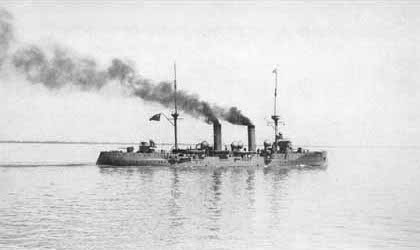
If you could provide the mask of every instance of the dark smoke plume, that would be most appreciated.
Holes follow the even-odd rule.
[[[252,123],[248,117],[244,116],[238,108],[234,107],[232,107],[228,109],[223,111],[221,115],[223,118],[225,120],[233,124],[244,125],[252,125]]]
[[[52,53],[47,53],[38,46],[34,45],[20,48],[10,55],[7,52],[13,39],[13,29],[10,21],[12,17],[5,11],[0,11],[0,39],[1,59],[0,63],[8,59],[11,65],[15,67],[17,71],[23,74],[29,82],[36,84],[42,84],[50,89],[59,89],[69,84],[77,86],[84,90],[96,90],[100,89],[110,81],[116,81],[122,84],[133,95],[146,101],[158,103],[166,107],[173,107],[174,101],[174,91],[172,83],[168,82],[153,83],[149,80],[141,77],[133,65],[122,60],[118,59],[113,59],[110,66],[105,69],[100,69],[95,60],[78,56],[69,50],[63,48],[57,47],[53,49]],[[177,91],[177,102],[180,109],[189,114],[195,117],[203,117],[209,123],[219,123],[219,118],[234,124],[241,125],[250,125],[251,121],[245,116],[236,107],[226,108],[210,104],[202,100],[196,95],[190,94],[184,91]]]
[[[135,95],[147,101],[157,102],[167,107],[173,107],[174,103],[174,91],[172,83],[166,82],[162,82],[156,85],[152,84],[147,80],[139,80],[135,82],[135,88],[134,95]],[[206,118],[206,122],[211,123],[219,123],[218,119],[212,108],[210,104],[206,102],[201,100],[195,95],[189,94],[183,91],[177,91],[177,103],[180,109],[191,115],[195,117],[202,117]]]
[[[14,37],[12,23],[11,25],[12,19],[12,15],[8,12],[6,10],[0,9],[0,69],[7,56],[10,46]]]
[[[57,48],[55,49],[51,58],[48,58],[44,52],[39,47],[31,46],[26,48],[20,49],[15,52],[12,57],[12,63],[19,71],[23,73],[30,82],[35,83],[42,83],[47,87],[53,89],[57,89],[62,87],[67,84],[72,84],[78,86],[84,90],[99,89],[108,81],[108,73],[97,69],[96,63],[93,59],[75,57],[63,49]]]

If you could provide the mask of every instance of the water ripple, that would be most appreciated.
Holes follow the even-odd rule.
[[[297,170],[289,171],[259,168],[249,169],[212,169],[132,168],[99,168],[93,165],[70,167],[61,165],[35,168],[0,167],[0,249],[7,249],[173,249],[411,249],[420,249],[420,199],[417,194],[417,183],[409,180],[420,178],[420,170],[415,164],[416,158],[401,157],[401,162],[385,159],[385,152],[353,152],[353,159],[348,161],[348,152],[336,149],[329,154],[331,158],[328,170]],[[405,166],[404,170],[395,170],[400,166]]]

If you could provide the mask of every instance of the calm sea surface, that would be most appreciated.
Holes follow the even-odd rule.
[[[339,249],[420,249],[420,148],[329,148],[329,167],[325,170],[268,171],[263,169],[179,170],[168,168],[99,168],[94,165],[99,150],[115,149],[120,145],[13,144],[0,144],[0,249]]]

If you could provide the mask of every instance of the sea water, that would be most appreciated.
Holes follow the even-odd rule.
[[[420,148],[376,147],[327,147],[329,162],[328,169],[303,170],[236,169],[199,170],[183,170],[165,167],[99,168],[95,163],[99,151],[125,147],[125,145],[45,144],[1,143],[0,148],[0,249],[420,249]]]

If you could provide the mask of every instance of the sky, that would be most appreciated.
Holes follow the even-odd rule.
[[[92,58],[105,67],[114,58],[121,58],[133,63],[142,76],[157,81],[173,80],[173,64],[176,60],[178,88],[199,95],[201,99],[223,106],[236,106],[254,122],[258,144],[273,137],[273,130],[269,122],[273,112],[274,68],[278,68],[278,111],[286,124],[279,129],[298,145],[419,145],[420,133],[420,95],[420,28],[420,3],[406,2],[327,2],[323,1],[287,2],[241,2],[203,1],[196,3],[187,1],[174,3],[165,2],[59,1],[2,1],[1,7],[12,14],[15,37],[13,48],[35,44],[48,50],[57,45],[68,49],[76,54]],[[12,70],[3,70],[0,75],[0,140],[124,141],[129,142],[152,138],[159,142],[173,142],[172,126],[167,121],[151,122],[147,119],[159,111],[169,115],[173,110],[137,98],[128,96],[118,84],[111,83],[99,91],[81,91],[70,86],[60,90],[50,90],[41,85],[28,82],[24,76]],[[201,120],[181,112],[179,134],[180,142],[193,143],[205,140],[212,142],[212,127]],[[222,122],[223,143],[228,144],[233,140],[246,142],[246,127]]]

